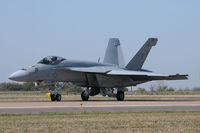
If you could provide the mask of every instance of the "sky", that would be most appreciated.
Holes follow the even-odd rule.
[[[0,82],[9,82],[8,77],[10,74],[21,68],[35,64],[44,57],[50,55],[55,55],[64,57],[70,59],[92,61],[97,61],[99,57],[103,60],[109,38],[115,37],[120,39],[126,62],[127,63],[135,54],[149,37],[154,37],[158,38],[158,44],[151,51],[143,67],[145,69],[151,70],[158,73],[169,74],[189,74],[189,80],[179,81],[160,81],[152,82],[140,85],[137,87],[144,87],[148,88],[152,85],[162,84],[177,88],[187,88],[200,87],[200,10],[200,0],[167,0],[163,1],[159,0],[92,0],[34,0],[0,0],[0,55],[1,59],[0,64]]]

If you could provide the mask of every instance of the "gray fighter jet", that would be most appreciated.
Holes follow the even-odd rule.
[[[124,87],[133,86],[147,82],[155,80],[180,80],[187,79],[187,75],[182,75],[178,74],[174,75],[156,74],[151,71],[142,69],[142,67],[152,47],[156,45],[158,38],[149,38],[143,46],[127,65],[125,67],[124,59],[119,39],[115,38],[110,38],[103,62],[104,63],[94,62],[78,61],[70,60],[60,57],[54,56],[50,56],[46,57],[37,63],[37,64],[27,68],[24,68],[12,74],[9,79],[17,81],[30,82],[34,82],[38,84],[42,82],[55,85],[55,90],[51,92],[50,96],[52,101],[61,101],[61,95],[57,92],[63,87],[58,85],[58,83],[62,83],[71,82],[79,86],[85,87],[81,95],[82,101],[87,101],[89,98],[89,96],[94,96],[98,94],[102,94],[103,96],[116,97],[118,101],[124,101]],[[114,93],[114,89],[116,89],[118,93]]]

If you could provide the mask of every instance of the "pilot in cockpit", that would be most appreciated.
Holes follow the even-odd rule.
[[[39,62],[37,63],[49,65],[53,65],[58,64],[64,60],[67,60],[61,57],[51,56],[47,56],[49,57],[46,57]]]

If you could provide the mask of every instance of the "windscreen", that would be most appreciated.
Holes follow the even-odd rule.
[[[65,60],[67,60],[61,57],[51,56],[49,56],[42,59],[42,60],[37,63],[41,63],[39,64],[53,65],[58,64],[63,61]]]

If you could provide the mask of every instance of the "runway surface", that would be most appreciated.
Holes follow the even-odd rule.
[[[100,100],[83,102],[78,100],[72,100],[70,101],[55,102],[45,101],[34,101],[30,102],[26,101],[1,101],[0,104],[0,113],[3,114],[8,113],[6,114],[15,113],[32,113],[51,112],[118,112],[139,111],[200,111],[200,101],[196,100],[149,100],[151,101],[145,100],[130,100],[121,102],[109,100]]]

